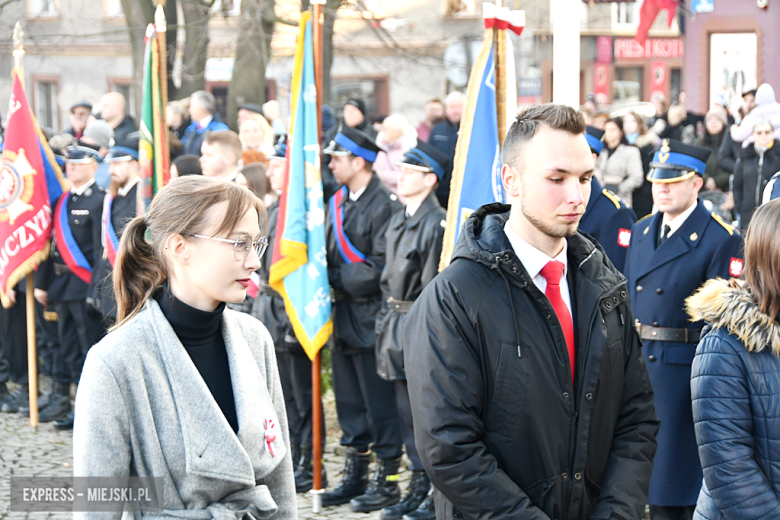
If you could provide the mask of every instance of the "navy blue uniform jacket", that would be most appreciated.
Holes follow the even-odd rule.
[[[632,227],[636,220],[636,214],[617,195],[603,187],[594,176],[591,186],[591,195],[585,213],[580,222],[579,228],[598,241],[606,252],[608,258],[619,271],[624,272],[625,261],[630,241]]]
[[[656,248],[663,215],[659,212],[641,220],[634,225],[624,273],[628,281],[630,299],[635,318],[644,325],[673,328],[702,328],[702,322],[691,323],[684,309],[684,300],[707,280],[717,277],[727,278],[741,274],[742,238],[737,231],[710,213],[699,199],[696,208],[677,231]],[[702,473],[693,426],[690,385],[691,367],[697,344],[653,341],[645,341],[643,351],[655,394],[655,407],[661,423],[648,500],[649,504],[661,506],[687,506],[696,504],[702,481]]]

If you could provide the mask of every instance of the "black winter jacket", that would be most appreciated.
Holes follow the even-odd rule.
[[[511,247],[503,229],[509,215],[509,205],[491,204],[478,209],[466,222],[449,267],[429,284],[406,317],[404,338],[406,370],[418,448],[426,470],[437,489],[436,518],[567,520],[606,519],[641,519],[645,507],[659,423],[653,407],[653,394],[627,298],[626,282],[596,243],[582,232],[568,239],[568,280],[571,293],[577,362],[574,385],[564,336],[549,300],[535,285]]]
[[[762,158],[755,149],[755,144],[751,144],[741,152],[734,171],[732,187],[736,209],[740,215],[740,230],[746,230],[755,209],[761,204],[764,188],[771,177],[780,170],[780,143],[774,146],[766,151]]]
[[[441,255],[446,213],[439,203],[435,193],[431,193],[417,210],[412,217],[407,218],[404,211],[396,212],[390,221],[386,234],[386,262],[380,281],[382,293],[382,308],[377,318],[377,339],[376,348],[377,372],[383,379],[391,380],[405,379],[403,356],[402,336],[404,315],[389,308],[388,299],[404,301],[413,301],[417,299],[424,288],[438,273],[438,268]]]

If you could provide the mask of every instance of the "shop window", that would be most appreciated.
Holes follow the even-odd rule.
[[[58,0],[28,0],[28,16],[33,18],[44,17],[59,17]]]
[[[615,67],[615,77],[613,83],[613,93],[612,91],[613,104],[624,103],[634,103],[642,100],[643,67]]]
[[[383,77],[354,78],[333,78],[331,89],[331,105],[336,112],[337,121],[341,119],[344,105],[351,98],[361,98],[365,103],[368,118],[380,114],[389,114],[389,79],[384,75]]]
[[[671,68],[670,84],[670,98],[673,102],[677,100],[682,89],[682,77],[680,68]]]
[[[37,78],[33,77],[33,86],[34,98],[33,96],[34,112],[37,120],[40,127],[49,131],[56,131],[60,128],[58,104],[57,103],[59,86],[59,82],[58,78]]]

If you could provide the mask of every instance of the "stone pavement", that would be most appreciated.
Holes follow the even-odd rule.
[[[20,520],[24,519],[37,520],[69,520],[72,515],[61,513],[14,513],[9,511],[10,501],[10,476],[70,476],[72,472],[72,432],[57,432],[50,423],[39,425],[37,431],[33,431],[27,419],[15,414],[0,413],[0,520]],[[338,444],[339,431],[331,394],[324,397],[328,437],[324,460],[331,488],[340,480],[339,472],[343,463],[343,449]],[[298,510],[300,520],[313,519],[373,520],[379,518],[379,513],[365,514],[351,512],[348,505],[326,508],[319,514],[312,513],[312,495],[308,494],[298,494]],[[407,487],[411,472],[403,467],[400,480],[403,489]]]

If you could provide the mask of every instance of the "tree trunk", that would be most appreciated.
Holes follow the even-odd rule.
[[[183,23],[185,28],[186,38],[184,48],[181,87],[171,94],[169,90],[169,99],[180,99],[188,96],[196,91],[205,89],[205,71],[209,38],[208,31],[208,23],[210,18],[209,11],[212,1],[205,2],[201,0],[181,0],[181,5],[184,17]]]
[[[326,4],[324,8],[323,47],[322,82],[322,105],[330,104],[331,100],[331,69],[333,61],[334,52],[333,43],[334,25],[337,10],[342,4],[342,0],[326,0]]]
[[[142,94],[142,88],[144,64],[145,33],[148,24],[154,22],[154,4],[149,0],[121,0],[121,3],[128,27],[128,33],[131,45],[133,67],[135,111],[136,114],[141,114]]]
[[[233,72],[228,95],[228,123],[231,128],[236,128],[236,118],[239,105],[245,103],[262,103],[266,101],[265,87],[266,83],[265,72],[270,56],[270,45],[274,29],[274,0],[242,0],[241,5],[241,15],[239,21]]]

